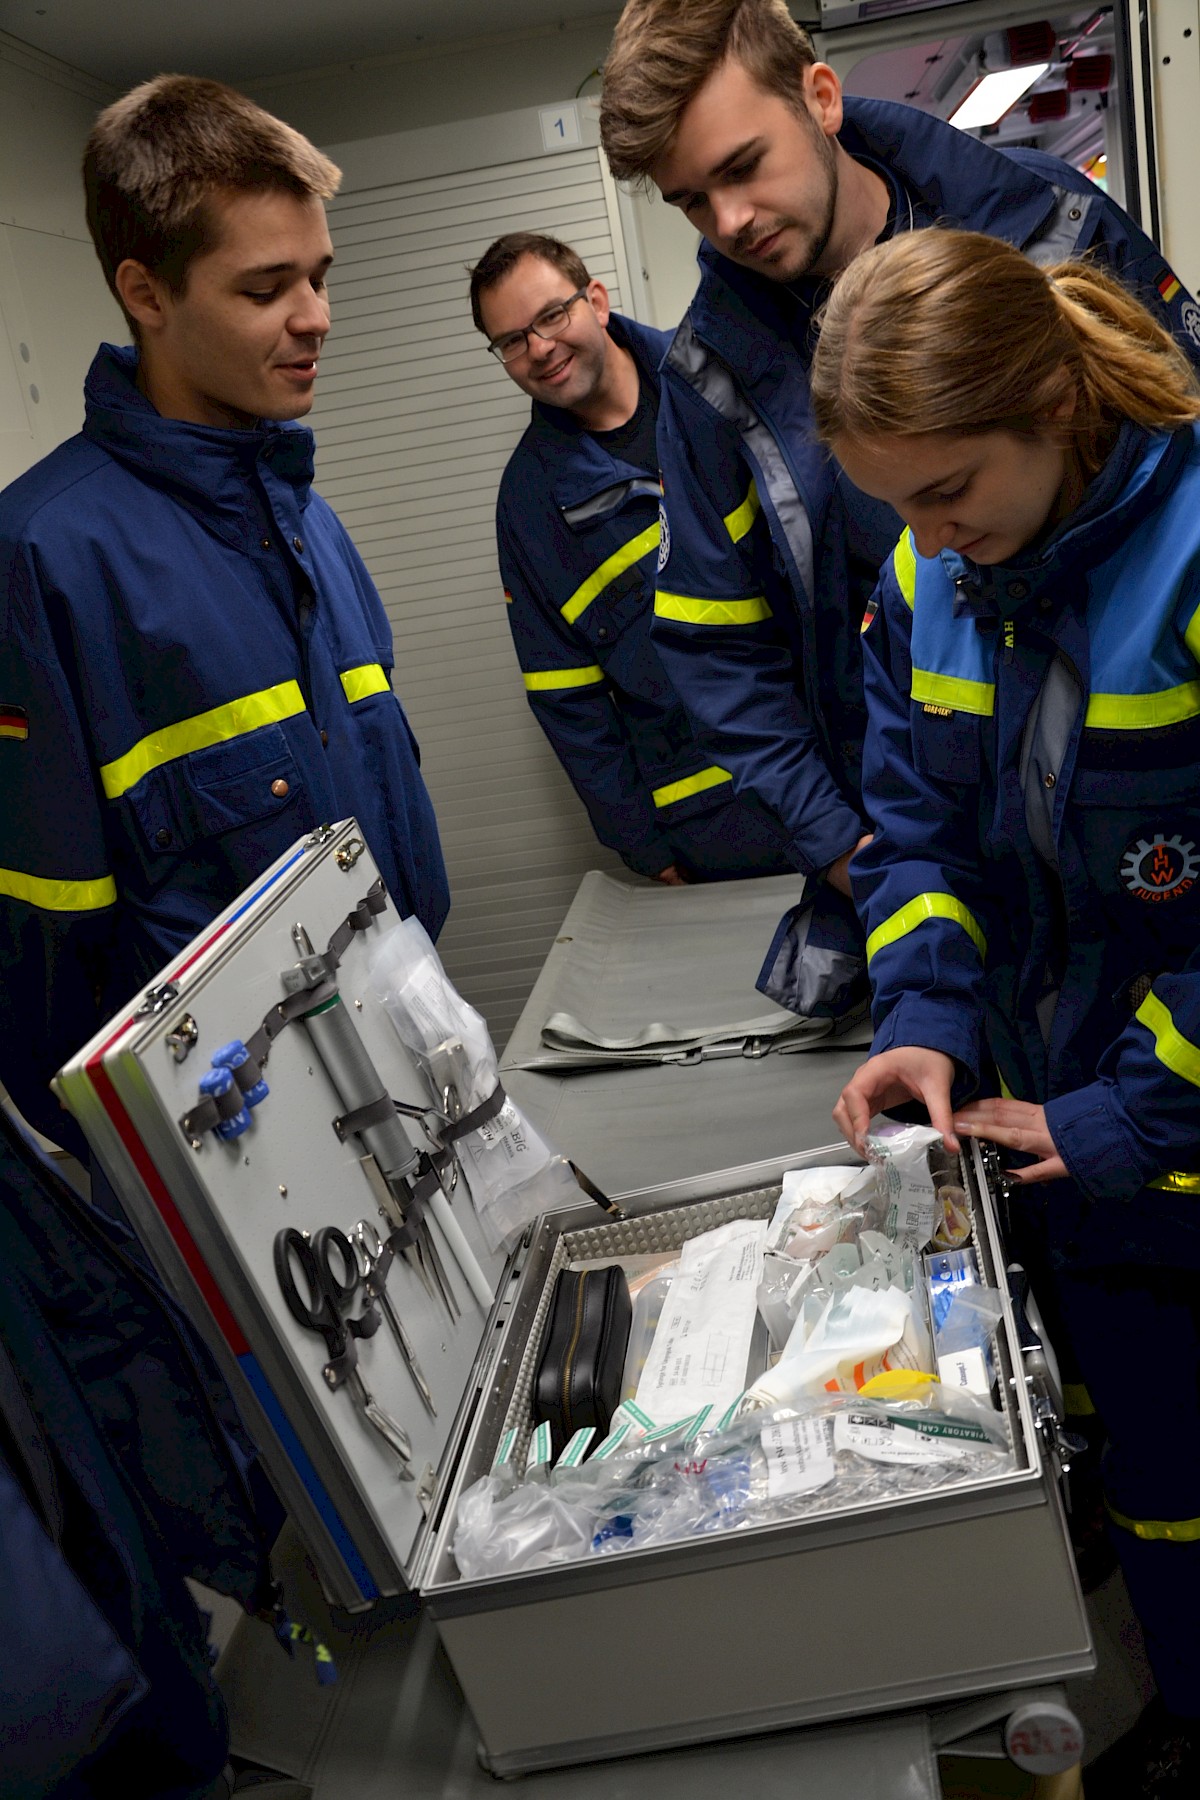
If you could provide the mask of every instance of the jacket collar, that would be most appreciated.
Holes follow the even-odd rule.
[[[252,476],[267,470],[293,490],[301,508],[307,503],[313,475],[313,437],[309,428],[293,423],[262,422],[246,431],[208,427],[162,417],[136,386],[138,354],[135,348],[102,344],[85,380],[85,436],[149,483],[168,490],[215,529],[240,540],[247,527],[254,531],[261,515],[250,486]]]
[[[893,175],[923,219],[985,232],[1023,247],[1050,216],[1056,202],[1053,186],[1026,166],[917,109],[902,104],[846,97],[840,144],[853,157],[878,163]],[[781,339],[792,344],[802,338],[817,295],[815,287],[801,287],[799,292],[731,262],[705,241],[699,251],[700,285],[689,309],[694,330],[749,385],[759,380],[779,353]]]
[[[552,493],[556,506],[561,510],[578,506],[600,493],[634,480],[657,479],[657,470],[644,470],[610,454],[572,412],[535,401],[532,408],[531,430],[535,441],[549,452],[549,465],[553,471]],[[633,354],[641,383],[658,392],[658,366],[670,343],[671,335],[614,313],[610,316],[608,331],[616,344]]]
[[[941,552],[940,561],[956,587],[955,614],[982,617],[1008,616],[1045,594],[1056,599],[1066,597],[1069,582],[1106,560],[1157,505],[1173,483],[1195,442],[1196,429],[1186,425],[1173,433],[1153,432],[1126,420],[1111,455],[1089,485],[1079,506],[1040,544],[1005,565],[982,568],[955,552]]]

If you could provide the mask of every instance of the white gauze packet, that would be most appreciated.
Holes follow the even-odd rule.
[[[655,1419],[679,1419],[710,1405],[718,1415],[743,1393],[757,1310],[757,1288],[761,1277],[767,1222],[747,1220],[730,1222],[685,1244],[637,1387],[636,1405]]]

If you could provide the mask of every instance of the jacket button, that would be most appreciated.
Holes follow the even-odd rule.
[[[294,536],[292,540],[293,547],[296,552],[302,554],[304,550],[304,545],[302,539],[298,536]]]
[[[320,733],[320,737],[322,745],[325,749],[328,747],[329,740],[327,731],[323,729]]]
[[[278,798],[283,798],[289,793],[289,783],[284,779],[280,778],[271,783],[271,793]]]
[[[1056,785],[1056,775],[1052,772],[1048,772],[1043,779],[1044,787],[1048,790],[1053,789]]]
[[[1017,580],[1008,584],[1007,592],[1011,598],[1019,600],[1025,598],[1029,591],[1027,582]]]
[[[608,637],[608,631],[606,627],[600,627],[597,634],[599,639],[603,640]]]
[[[1038,602],[1038,607],[1040,611],[1044,613],[1050,611],[1053,604],[1052,599],[1047,595],[1043,595]]]
[[[1070,209],[1068,216],[1072,221],[1078,221],[1082,216],[1082,210],[1078,207],[1074,207]]]
[[[260,547],[265,551],[271,550],[271,540],[265,536],[260,539]]]
[[[155,835],[155,841],[158,847],[165,849],[170,846],[172,839],[172,834],[170,830],[164,827],[158,830]]]

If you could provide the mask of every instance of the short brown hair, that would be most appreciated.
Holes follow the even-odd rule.
[[[1007,242],[978,233],[936,228],[903,234],[860,255],[841,276],[824,311],[809,378],[814,419],[824,441],[1009,431],[1024,435],[1049,425],[1071,435],[1087,474],[1097,472],[1111,427],[1127,418],[1151,429],[1173,429],[1200,417],[1200,395],[1191,365],[1169,334],[1132,294],[1086,259],[1040,268]],[[1054,421],[1054,409],[1074,391],[1075,407],[1069,421]]]
[[[525,255],[534,256],[558,269],[575,289],[585,287],[591,278],[582,260],[572,248],[555,238],[532,232],[511,232],[495,240],[473,268],[469,270],[471,311],[475,326],[483,335],[488,336],[482,317],[481,297],[501,282]]]
[[[88,139],[83,165],[88,226],[108,284],[117,300],[116,271],[127,258],[139,262],[180,294],[191,261],[213,245],[214,223],[208,204],[214,195],[280,189],[302,197],[332,198],[340,183],[340,170],[300,134],[231,88],[212,80],[167,74],[136,87],[99,114]]]
[[[682,112],[715,69],[727,59],[736,59],[762,88],[800,106],[800,75],[818,59],[811,38],[791,17],[784,0],[629,0],[618,23],[604,68],[600,115],[601,141],[614,179],[645,179],[675,134]]]

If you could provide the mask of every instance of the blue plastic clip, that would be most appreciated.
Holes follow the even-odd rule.
[[[250,1055],[242,1040],[235,1040],[217,1050],[212,1057],[213,1068],[226,1068],[232,1073],[250,1061]],[[269,1095],[269,1086],[260,1073],[258,1079],[248,1088],[241,1089],[246,1107],[253,1108]]]
[[[232,1090],[237,1091],[233,1076],[230,1070],[224,1067],[213,1067],[202,1076],[199,1083],[200,1092],[218,1101]],[[245,1105],[241,1104],[236,1111],[221,1119],[214,1128],[216,1135],[225,1140],[235,1139],[248,1129],[251,1123],[250,1114]]]

